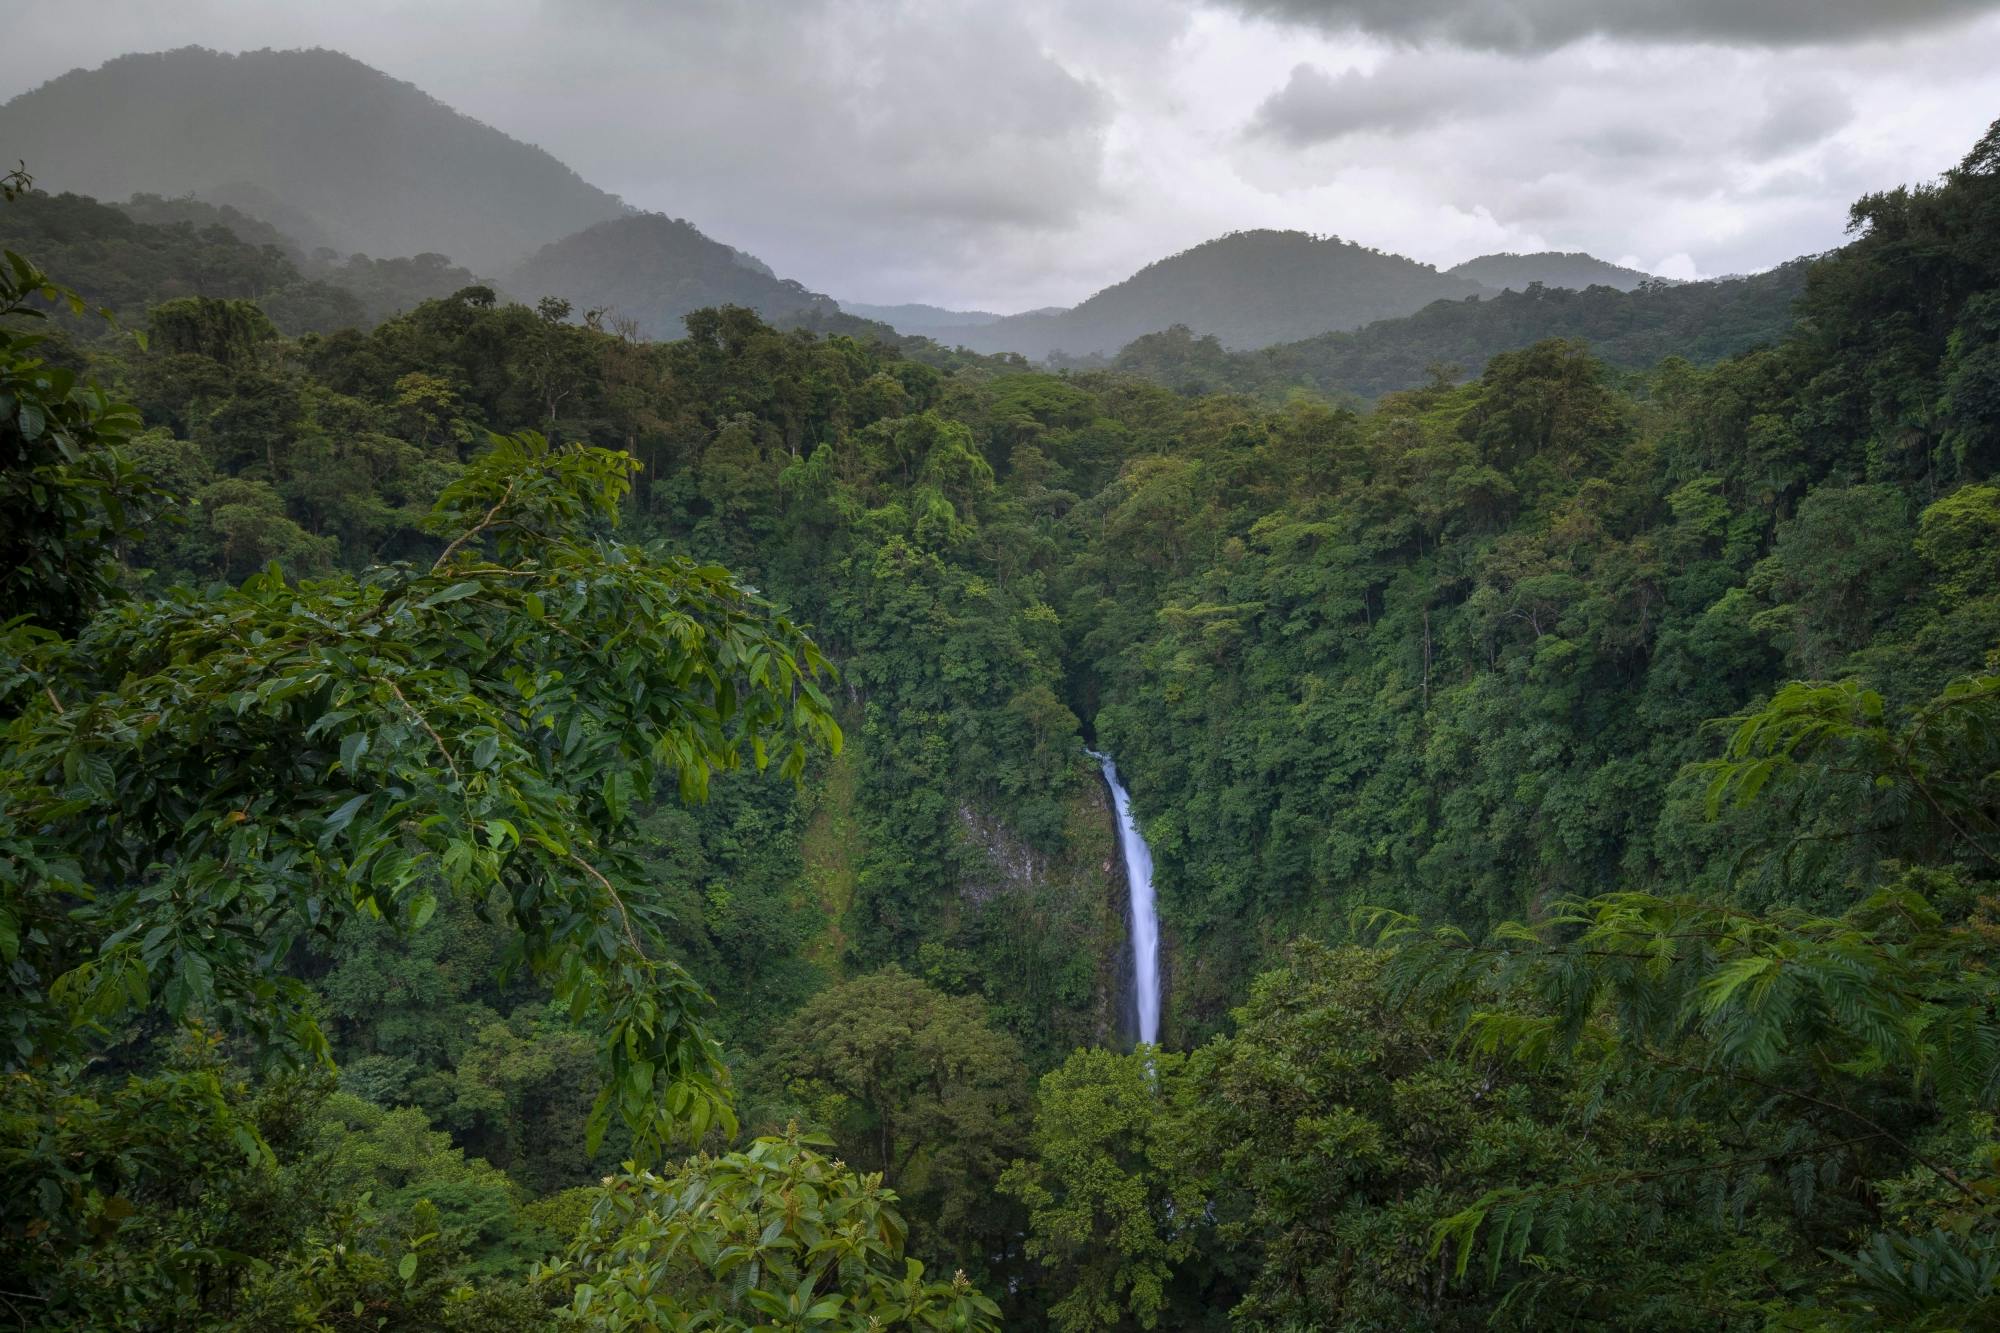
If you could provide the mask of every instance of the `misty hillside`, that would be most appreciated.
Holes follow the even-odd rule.
[[[842,309],[858,317],[887,324],[907,333],[948,340],[948,336],[967,328],[990,324],[1007,317],[995,312],[951,309],[923,303],[910,303],[883,305],[843,300],[839,303]]]
[[[408,257],[375,258],[358,253],[343,256],[323,247],[307,253],[281,229],[234,206],[185,197],[171,199],[140,193],[117,208],[137,221],[159,227],[184,226],[201,233],[217,227],[249,245],[276,247],[288,256],[306,279],[325,283],[355,296],[361,308],[354,321],[371,325],[430,299],[446,296],[484,281],[480,276],[454,263],[444,254],[428,252]]]
[[[547,153],[471,119],[415,88],[334,51],[261,51],[234,55],[190,47],[163,53],[122,56],[95,70],[75,70],[0,106],[0,139],[9,160],[24,159],[45,189],[119,200],[140,192],[229,204],[281,228],[306,251],[320,245],[385,257],[439,252],[475,269],[503,268],[545,243],[621,213],[623,206]]]
[[[254,299],[280,330],[290,333],[330,331],[367,320],[367,303],[342,285],[303,274],[294,255],[279,245],[253,243],[220,224],[199,225],[187,219],[160,224],[139,221],[120,209],[77,194],[24,193],[0,209],[0,248],[31,255],[96,306],[110,309],[129,327],[143,327],[151,307],[186,297]],[[98,331],[96,319],[72,320],[62,320],[78,331]],[[246,218],[246,230],[259,234]]]
[[[993,324],[1004,319],[1061,315],[1068,308],[1059,306],[1042,307],[1011,316],[980,310],[961,310],[920,303],[879,305],[843,300],[841,308],[853,315],[889,326],[904,334],[930,339],[944,346],[954,346],[965,343],[965,330]]]
[[[1138,339],[1119,354],[1114,365],[1189,393],[1226,390],[1283,394],[1295,388],[1370,399],[1431,381],[1434,368],[1448,368],[1458,380],[1477,374],[1494,356],[1550,338],[1580,339],[1598,357],[1617,368],[1644,369],[1674,355],[1702,365],[1780,340],[1793,325],[1793,305],[1803,290],[1809,260],[1802,259],[1750,277],[1643,287],[1625,293],[1600,285],[1578,291],[1549,286],[1530,291],[1509,290],[1485,299],[1437,302],[1409,316],[1251,351],[1232,352],[1216,340],[1179,327]]]
[[[1232,348],[1255,348],[1410,313],[1435,300],[1479,294],[1484,288],[1420,263],[1334,238],[1318,238],[1296,231],[1254,230],[1232,233],[1157,262],[1067,311],[1015,315],[967,330],[958,339],[975,350],[1043,357],[1057,350],[1073,355],[1115,352],[1137,337],[1181,323]]]
[[[320,253],[304,256],[273,226],[230,207],[143,194],[117,207],[77,194],[30,191],[0,210],[0,246],[39,257],[94,303],[111,308],[132,326],[143,326],[149,307],[186,296],[255,300],[281,331],[293,333],[373,325],[426,300],[449,295],[483,280],[438,253],[383,259]]]
[[[140,223],[152,226],[171,227],[185,224],[198,232],[219,226],[239,240],[254,246],[274,246],[295,258],[303,257],[304,250],[299,239],[260,215],[253,215],[231,204],[199,199],[189,195],[171,197],[141,192],[123,202],[110,205]]]
[[[1481,256],[1445,270],[1448,274],[1474,281],[1491,288],[1524,291],[1533,284],[1579,290],[1595,286],[1606,286],[1628,292],[1646,283],[1667,281],[1641,271],[1615,265],[1586,253],[1545,251],[1533,253],[1500,253]]]
[[[838,315],[838,303],[793,281],[776,278],[763,263],[707,236],[690,223],[656,214],[636,214],[592,226],[542,248],[504,279],[508,291],[528,302],[555,295],[570,302],[578,313],[596,309],[635,321],[642,337],[669,339],[685,336],[682,317],[705,306],[738,305],[753,308],[767,320],[784,323],[812,315]]]

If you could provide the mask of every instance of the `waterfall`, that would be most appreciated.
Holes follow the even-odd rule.
[[[1119,825],[1121,847],[1128,880],[1135,1002],[1140,1042],[1157,1044],[1160,1012],[1159,930],[1152,877],[1152,855],[1132,816],[1129,793],[1121,783],[1114,762],[1108,755],[1086,750],[1099,763],[1112,794]]]

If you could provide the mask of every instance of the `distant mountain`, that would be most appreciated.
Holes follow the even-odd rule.
[[[1527,290],[1533,284],[1581,291],[1592,286],[1607,286],[1620,291],[1632,291],[1644,283],[1669,281],[1640,271],[1615,265],[1582,252],[1501,253],[1481,256],[1444,271],[1450,275],[1464,278],[1495,289]]]
[[[964,330],[986,326],[1013,317],[986,311],[953,309],[920,303],[881,305],[842,301],[842,309],[857,317],[892,326],[901,333],[931,339],[945,346],[952,346],[964,342]],[[1063,313],[1066,307],[1052,306],[1023,312],[1027,316],[1049,316]]]
[[[704,234],[689,222],[645,212],[603,222],[545,246],[502,280],[507,291],[529,304],[547,295],[568,300],[579,314],[595,309],[634,320],[642,336],[664,340],[685,336],[684,315],[700,308],[730,304],[751,307],[769,322],[785,325],[817,320],[824,323],[841,314],[837,302],[794,281],[776,278],[767,266]]]
[[[283,228],[305,252],[321,245],[383,257],[443,253],[477,270],[493,271],[518,262],[536,247],[625,212],[619,199],[590,185],[551,155],[459,113],[414,87],[335,51],[259,51],[233,55],[192,47],[156,54],[122,56],[94,70],[74,70],[0,106],[0,142],[9,161],[24,158],[42,188],[119,199],[141,192],[227,204]]]
[[[953,329],[989,324],[1006,317],[993,312],[956,310],[920,303],[878,305],[842,300],[841,308],[854,315],[912,331],[922,328]]]
[[[1614,367],[1645,370],[1671,355],[1706,364],[1779,339],[1790,329],[1809,260],[1802,259],[1750,277],[1615,291],[1601,285],[1579,291],[1552,287],[1505,292],[1487,299],[1438,302],[1409,316],[1248,352],[1234,352],[1183,327],[1147,336],[1124,348],[1112,365],[1186,392],[1229,390],[1281,396],[1297,388],[1367,399],[1426,383],[1439,368],[1460,379],[1479,374],[1491,357],[1551,337],[1578,338]]]
[[[964,330],[994,323],[1005,317],[994,312],[957,310],[919,303],[878,305],[842,300],[841,309],[856,317],[891,326],[901,333],[933,339],[941,344],[952,345],[962,340]]]
[[[1140,336],[1178,324],[1217,338],[1226,348],[1255,348],[1407,314],[1433,301],[1479,294],[1484,287],[1411,260],[1343,241],[1292,231],[1254,230],[1229,234],[1155,263],[1068,310],[1016,315],[967,328],[955,339],[980,352],[1012,351],[1038,359],[1059,350],[1072,356],[1114,352]]]

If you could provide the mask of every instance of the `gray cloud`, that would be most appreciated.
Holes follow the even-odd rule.
[[[1049,51],[1029,13],[968,0],[785,0],[781,5],[712,0],[365,0],[353,5],[302,5],[244,0],[187,0],[167,8],[130,0],[17,0],[24,12],[10,23],[10,54],[33,53],[35,62],[10,61],[0,99],[74,65],[95,64],[120,52],[199,44],[226,50],[321,45],[344,51],[505,132],[549,150],[590,181],[638,206],[681,217],[818,289],[845,292],[885,287],[892,271],[914,263],[957,274],[1004,235],[1059,235],[1103,199],[1103,140],[1113,109],[1099,89]]]
[[[977,220],[1006,225],[1062,225],[1094,195],[1105,106],[1097,91],[1049,57],[1020,18],[973,4],[864,4],[803,0],[779,10],[711,1],[656,6],[625,0],[592,0],[581,9],[595,20],[548,31],[531,56],[560,100],[509,109],[510,119],[528,111],[586,176],[628,176],[637,190],[681,190],[691,204],[713,194],[763,199],[773,211],[767,226],[792,216],[823,228],[829,216]],[[464,98],[491,101],[495,92],[488,71],[468,69]],[[612,110],[638,107],[648,111],[635,119]]]
[[[681,217],[819,290],[867,301],[925,300],[1001,311],[1075,300],[1153,260],[1233,228],[1268,226],[1326,231],[1440,264],[1495,250],[1580,249],[1678,272],[1748,270],[1837,243],[1856,195],[1929,176],[1958,160],[2000,106],[2000,15],[1945,24],[1982,6],[1938,0],[1719,1],[1399,0],[1013,0],[362,0],[314,5],[268,0],[0,0],[8,9],[9,61],[0,62],[0,98],[117,54],[197,43],[226,50],[320,45],[343,51],[555,156],[635,205]]]
[[[1852,122],[1856,111],[1850,98],[1842,90],[1821,82],[1810,85],[1779,90],[1767,101],[1762,114],[1742,137],[1743,146],[1763,161],[1821,142]]]
[[[1404,134],[1475,112],[1496,90],[1495,72],[1489,68],[1467,69],[1463,62],[1446,58],[1422,63],[1392,62],[1371,75],[1349,70],[1336,75],[1309,64],[1295,65],[1286,83],[1260,105],[1252,118],[1250,130],[1295,146],[1320,143],[1357,133]]]
[[[1669,41],[1789,47],[1830,43],[1917,30],[2000,9],[2000,0],[1222,0],[1245,13],[1339,31],[1357,31],[1404,44],[1454,46],[1521,53],[1549,51],[1591,36],[1643,42]]]

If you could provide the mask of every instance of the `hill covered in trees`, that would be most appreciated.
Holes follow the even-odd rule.
[[[1180,324],[1217,338],[1226,348],[1256,348],[1412,312],[1435,300],[1458,298],[1484,291],[1477,283],[1444,275],[1428,265],[1333,238],[1294,232],[1255,230],[1229,234],[1156,262],[1070,309],[1014,315],[964,329],[951,338],[976,351],[1017,353],[1037,360],[1059,351],[1068,355],[1112,354],[1140,336]]]
[[[290,248],[272,242],[254,243],[214,218],[157,225],[139,221],[125,211],[76,194],[51,195],[28,190],[12,200],[0,214],[0,246],[35,256],[66,274],[72,286],[94,306],[107,307],[134,322],[142,321],[150,307],[184,297],[253,299],[287,332],[325,331],[365,322],[367,309],[353,293],[340,285],[306,278]],[[229,209],[250,237],[262,234],[253,221]]]
[[[72,286],[93,302],[139,321],[149,307],[180,297],[241,298],[255,301],[281,331],[297,333],[371,324],[424,301],[479,283],[479,278],[437,254],[377,260],[364,255],[303,254],[272,226],[228,206],[142,195],[116,208],[79,195],[24,192],[0,216],[0,245],[42,256],[66,273]]]
[[[43,188],[115,200],[137,193],[196,197],[217,205],[231,205],[279,227],[301,247],[393,257],[438,252],[481,271],[510,266],[541,245],[624,212],[619,199],[589,185],[555,158],[449,108],[417,89],[332,50],[226,53],[191,47],[164,53],[122,56],[95,70],[73,70],[0,106],[0,142],[35,171]]]
[[[1803,259],[1751,277],[1682,284],[1649,283],[1626,293],[1603,285],[1579,291],[1537,286],[1478,299],[1437,302],[1409,316],[1248,352],[1232,352],[1217,340],[1181,327],[1136,339],[1111,362],[1113,366],[1189,392],[1233,391],[1283,395],[1296,389],[1369,399],[1422,385],[1437,376],[1463,379],[1496,355],[1548,338],[1579,339],[1608,364],[1629,370],[1647,369],[1672,356],[1704,364],[1781,340],[1792,326],[1794,305],[1804,288],[1809,262]]]
[[[549,295],[569,301],[578,311],[603,310],[608,318],[628,320],[642,337],[675,338],[685,333],[684,316],[698,309],[733,304],[756,310],[768,321],[789,322],[838,316],[841,307],[832,298],[809,291],[796,281],[780,279],[758,260],[710,238],[686,221],[643,213],[597,224],[542,248],[506,276],[505,286],[530,300]]]
[[[1473,285],[1440,289],[1411,261],[1297,233],[1249,232],[1227,237],[1161,262],[1076,308],[1051,307],[1011,316],[917,304],[878,306],[843,300],[844,310],[947,345],[957,343],[1041,359],[1056,351],[1062,364],[1089,364],[1109,351],[1119,328],[1136,329],[1150,320],[1168,320],[1143,332],[1161,332],[1178,324],[1234,350],[1293,340],[1299,333],[1348,328],[1372,321],[1434,300],[1540,286],[1579,289],[1602,285],[1625,292],[1658,279],[1578,253],[1499,254],[1483,256],[1444,271],[1444,275]],[[1283,288],[1291,280],[1306,285],[1289,299],[1302,308],[1272,309],[1272,286]],[[1218,318],[1240,321],[1226,338],[1212,328]]]
[[[60,274],[0,267],[0,910],[1,1268],[27,1327],[1104,1329],[1262,1327],[1982,1328],[2000,1314],[2000,998],[1991,964],[2000,858],[2000,124],[1944,180],[1860,200],[1853,242],[1801,269],[1795,317],[1750,351],[1616,371],[1579,339],[1543,338],[1357,410],[1317,397],[1183,392],[1122,372],[1056,373],[699,309],[674,341],[640,341],[472,286],[361,328],[285,338],[245,295],[183,294],[54,350],[35,331]],[[1162,1048],[1128,1051],[1118,1037],[1124,928],[1109,807],[1083,739],[1115,755],[1157,863],[1168,992]],[[1652,290],[1521,293],[1520,303],[1667,300]],[[107,247],[147,302],[146,238]]]
[[[842,309],[859,317],[891,325],[903,333],[930,338],[948,345],[965,329],[989,324],[1007,317],[998,313],[952,309],[921,303],[878,305],[843,299],[840,303]],[[1028,313],[1057,314],[1062,307],[1051,307]]]
[[[1510,289],[1522,292],[1535,285],[1583,290],[1597,285],[1625,291],[1662,280],[1641,271],[1614,265],[1583,252],[1502,253],[1481,256],[1444,270],[1448,275],[1463,278],[1496,290]]]

